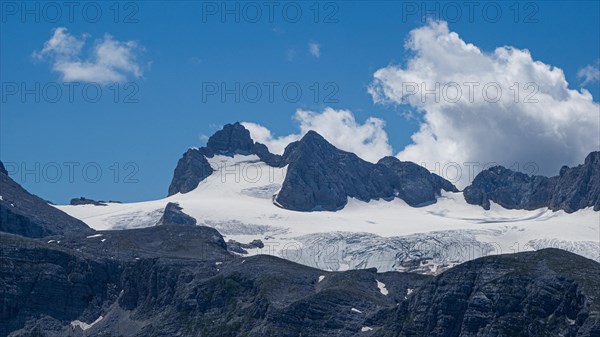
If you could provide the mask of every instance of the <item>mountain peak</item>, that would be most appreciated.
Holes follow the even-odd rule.
[[[237,122],[233,124],[226,124],[222,129],[218,131],[209,138],[206,147],[218,154],[230,155],[237,154],[249,154],[253,152],[254,142],[250,136],[250,133],[241,123]]]
[[[326,141],[324,137],[322,136],[317,132],[313,130],[309,130],[302,138],[304,140],[310,140],[312,139]]]
[[[313,130],[309,130],[299,141],[301,143],[317,144],[320,145],[320,144],[334,148],[335,146],[332,144],[330,142],[317,132]]]
[[[442,189],[448,191],[457,191],[455,187],[448,181],[411,162],[402,162],[396,158],[388,157],[375,164],[365,161],[353,153],[340,150],[315,131],[310,130],[300,140],[288,145],[283,156],[283,163],[288,165],[287,174],[281,187],[274,200],[278,206],[288,209],[300,211],[335,211],[344,207],[350,197],[367,202],[374,199],[382,199],[389,200],[399,196],[411,206],[419,206],[435,202]]]
[[[532,176],[500,166],[495,166],[481,172],[476,176],[471,185],[463,189],[465,199],[468,203],[479,205],[486,209],[490,209],[490,200],[508,209],[525,209],[529,210],[547,207],[552,210],[563,210],[569,213],[588,207],[593,207],[595,211],[600,210],[600,172],[600,152],[596,151],[589,154],[582,165],[571,168],[564,166],[560,169],[558,176],[549,177],[541,176]]]

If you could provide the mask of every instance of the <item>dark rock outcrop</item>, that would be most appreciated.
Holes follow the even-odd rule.
[[[199,226],[171,226],[165,225],[141,229],[99,232],[100,236],[70,235],[62,238],[60,243],[39,241],[0,232],[3,253],[0,257],[0,298],[4,299],[1,313],[0,337],[26,335],[32,331],[40,331],[42,336],[80,336],[84,333],[71,325],[74,320],[90,323],[102,318],[84,332],[88,336],[245,336],[250,337],[287,336],[377,336],[430,337],[521,336],[525,330],[528,336],[596,336],[600,331],[600,289],[598,282],[600,264],[571,253],[555,249],[480,258],[455,267],[435,277],[397,272],[379,274],[373,269],[338,272],[326,272],[267,255],[243,258],[230,255],[222,236],[215,229]],[[382,293],[381,282],[387,291]]]
[[[48,243],[1,233],[0,240],[8,252],[0,257],[1,298],[5,299],[1,316],[0,337],[18,329],[23,335],[31,331],[41,331],[50,336],[79,336],[83,331],[72,328],[70,322],[79,320],[89,324],[101,316],[101,320],[85,331],[86,336],[250,336],[352,336],[360,330],[366,318],[384,308],[393,308],[409,289],[415,289],[431,277],[404,273],[376,274],[375,269],[334,273],[319,270],[267,255],[236,259],[227,252],[223,239],[214,229],[198,226],[158,226],[143,229],[100,232],[101,236],[67,236],[59,243]],[[384,281],[390,293],[386,296],[380,293],[376,280]]]
[[[101,206],[105,206],[107,205],[106,203],[102,201],[97,201],[92,199],[84,198],[86,197],[82,197],[78,198],[74,198],[70,200],[70,205],[90,205]]]
[[[566,166],[562,167],[558,176],[552,178],[556,179],[556,187],[552,194],[552,198],[549,205],[549,209],[556,210],[562,209],[570,213],[584,208],[593,206],[595,211],[600,211],[600,150],[589,154],[585,159],[584,164],[571,168]]]
[[[47,243],[4,233],[0,233],[1,252],[0,257],[0,298],[2,298],[2,310],[0,310],[0,336],[5,337],[11,332],[25,328],[25,331],[37,330],[40,334],[31,336],[47,336],[48,330],[59,329],[78,319],[87,322],[93,322],[117,299],[120,291],[119,285],[122,270],[119,262],[106,260],[100,261],[96,259],[83,257],[75,251],[52,243]],[[30,336],[24,332],[23,336]]]
[[[196,225],[197,222],[196,219],[184,213],[178,203],[169,202],[166,206],[164,210],[163,214],[157,224],[158,225]]]
[[[260,239],[256,239],[246,244],[238,242],[234,240],[230,239],[227,243],[227,247],[229,251],[239,254],[248,254],[247,250],[245,249],[254,249],[258,248],[260,249],[264,248],[264,244]]]
[[[392,185],[396,192],[396,196],[405,201],[412,206],[417,206],[435,202],[436,198],[440,195],[441,190],[452,192],[458,192],[457,188],[447,180],[429,171],[425,168],[412,162],[399,161],[396,157],[384,157],[378,163],[391,171],[386,175],[388,175]]]
[[[211,175],[214,171],[209,162],[199,149],[189,149],[178,162],[174,172],[173,178],[169,187],[168,195],[170,196],[179,193],[186,193],[195,189],[199,183]]]
[[[89,232],[93,231],[86,224],[79,220],[74,218],[52,206],[42,199],[30,193],[9,177],[3,165],[0,171],[0,232],[6,232],[20,235],[28,237],[39,238],[54,235],[58,235],[76,231]]]
[[[464,196],[466,201],[471,204],[480,205],[486,209],[490,209],[490,200],[508,209],[525,209],[530,210],[545,207],[555,210],[563,210],[569,213],[592,206],[596,211],[600,210],[600,152],[592,152],[586,158],[584,164],[571,168],[564,166],[558,176],[551,177],[539,176],[532,176],[510,170],[499,165],[483,171],[476,176],[472,184],[464,189]]]
[[[387,328],[379,332],[377,336],[421,336],[436,337],[457,336],[464,337],[487,336],[597,336],[600,332],[600,288],[598,281],[600,265],[596,262],[568,252],[556,249],[545,249],[540,251],[484,257],[455,267],[432,279],[401,304],[392,316],[388,317],[386,323],[379,322]]]
[[[401,161],[393,157],[383,158],[376,164],[365,161],[352,153],[339,150],[314,131],[309,131],[301,140],[290,144],[285,151],[282,162],[288,166],[287,173],[281,189],[273,201],[284,208],[301,211],[314,211],[318,210],[335,211],[344,207],[349,196],[364,201],[376,199],[392,199],[398,196],[413,207],[435,202],[442,190],[458,191],[450,182],[413,163]]]

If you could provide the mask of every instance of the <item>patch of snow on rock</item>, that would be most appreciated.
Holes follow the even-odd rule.
[[[387,289],[385,284],[377,280],[376,279],[377,284],[377,288],[378,287],[381,294],[385,296],[386,296],[390,293],[389,292]]]
[[[86,323],[81,321],[77,320],[71,322],[71,326],[80,328],[84,331],[88,330],[103,319],[103,316],[101,316],[93,322],[89,324]]]

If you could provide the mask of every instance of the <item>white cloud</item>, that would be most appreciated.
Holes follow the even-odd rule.
[[[248,122],[241,123],[250,131],[253,140],[265,144],[271,152],[281,154],[289,143],[299,139],[310,130],[316,131],[331,143],[342,150],[356,153],[359,157],[372,162],[376,162],[383,157],[391,155],[392,149],[388,142],[388,136],[384,129],[385,121],[370,116],[363,124],[357,122],[350,110],[336,110],[326,107],[322,113],[298,109],[293,118],[299,123],[300,132],[276,138],[268,129],[261,125]]]
[[[312,41],[308,43],[308,45],[309,51],[311,55],[317,58],[320,58],[321,54],[320,48],[320,44],[314,41]]]
[[[531,173],[531,168],[524,170],[524,166],[533,163],[539,167],[538,174],[556,175],[562,165],[574,165],[582,162],[586,154],[599,148],[599,106],[586,89],[579,91],[570,89],[561,69],[533,60],[528,50],[522,50],[511,47],[499,47],[490,53],[485,53],[472,44],[466,43],[455,32],[450,32],[446,23],[430,21],[426,26],[411,31],[405,46],[412,54],[405,67],[391,65],[376,71],[369,91],[377,104],[408,105],[422,113],[423,120],[419,131],[412,135],[413,143],[396,155],[401,159],[423,164],[433,171],[437,162],[442,166],[457,162],[461,167],[462,178],[456,183],[461,188],[468,184],[470,177],[464,163],[475,162],[481,165],[496,163]],[[502,88],[502,96],[494,103],[495,90],[491,86],[486,97],[482,88],[489,82]],[[440,86],[438,103],[433,95],[422,96],[423,88],[429,90],[434,89],[437,82]],[[463,96],[456,96],[451,86],[445,86],[449,90],[444,94],[444,85],[454,82],[460,84]],[[478,82],[471,95],[465,82]],[[518,101],[514,91],[510,89],[516,82],[520,87]],[[421,87],[416,95],[409,83],[417,83]]]
[[[586,86],[586,85],[591,83],[600,81],[600,60],[595,64],[597,65],[588,65],[585,67],[579,70],[577,76],[582,80],[581,85],[582,86]]]
[[[130,75],[139,78],[143,76],[143,71],[137,61],[137,56],[144,49],[134,41],[123,42],[116,40],[109,34],[105,34],[103,38],[96,41],[93,46],[92,55],[88,58],[82,59],[82,50],[86,42],[87,35],[76,37],[68,33],[67,28],[59,27],[54,30],[53,35],[44,45],[40,51],[33,52],[33,57],[39,60],[48,60],[52,65],[52,70],[60,73],[63,81],[80,81],[104,83],[117,82],[125,82]]]

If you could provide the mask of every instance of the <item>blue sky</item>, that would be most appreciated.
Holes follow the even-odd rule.
[[[351,110],[357,122],[362,123],[371,116],[385,121],[385,129],[394,154],[412,142],[411,137],[420,127],[419,113],[408,119],[405,113],[415,107],[390,104],[375,104],[367,90],[377,70],[392,64],[404,65],[412,55],[403,46],[411,30],[424,26],[423,16],[446,20],[450,30],[459,34],[461,39],[489,52],[504,45],[529,50],[534,59],[562,69],[571,89],[578,89],[583,80],[577,73],[587,66],[597,67],[600,54],[600,8],[598,2],[524,2],[478,3],[470,20],[466,5],[458,3],[462,16],[457,20],[447,3],[427,2],[429,11],[407,5],[423,6],[424,2],[320,2],[290,3],[286,17],[283,2],[275,8],[271,19],[263,2],[254,2],[261,10],[261,19],[254,20],[254,8],[240,2],[240,23],[231,13],[222,21],[222,2],[153,2],[134,4],[103,2],[82,10],[84,3],[75,8],[72,19],[68,17],[68,8],[60,2],[61,19],[54,23],[54,8],[44,8],[44,3],[3,2],[0,57],[2,100],[0,120],[0,157],[16,180],[32,192],[56,203],[64,203],[73,197],[84,196],[96,199],[130,201],[154,199],[165,196],[177,160],[188,147],[200,145],[223,124],[238,121],[250,121],[267,127],[278,137],[298,132],[298,123],[292,118],[297,109],[321,111],[326,107]],[[82,85],[75,88],[71,103],[61,72],[51,69],[57,60],[49,56],[37,57],[58,26],[86,43],[82,48],[82,59],[106,33],[118,42],[135,41],[135,62],[141,73],[124,72],[126,80],[101,85],[102,97],[96,102],[83,98]],[[214,83],[230,86],[258,83],[263,89],[261,99],[241,95],[239,103],[229,94],[224,101],[215,95],[203,97],[203,90]],[[53,103],[54,94],[40,91],[40,102],[32,93],[21,97],[23,87],[31,89],[37,85],[51,89],[60,87],[62,96]],[[279,89],[286,85],[303,89],[298,102],[287,100]],[[592,79],[585,85],[598,103],[599,83]],[[272,102],[268,98],[264,83],[277,83]],[[97,21],[92,19],[97,5],[103,10]],[[493,18],[496,5],[503,11],[497,20]],[[125,102],[125,96],[135,91],[132,102]],[[294,11],[298,7],[302,12],[295,23]],[[23,14],[27,5],[35,14]],[[320,90],[315,101],[315,82]],[[30,171],[23,176],[23,167]]]

